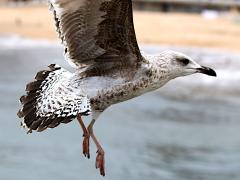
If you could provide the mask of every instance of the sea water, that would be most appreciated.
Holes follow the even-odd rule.
[[[206,49],[162,46],[156,45],[142,45],[141,49],[147,53],[155,54],[167,49],[177,50],[185,53],[201,64],[214,68],[218,75],[217,79],[200,74],[174,80],[159,90],[120,104],[113,106],[103,113],[94,126],[94,130],[106,153],[106,180],[121,180],[125,179],[138,180],[189,180],[240,180],[240,70],[240,54]],[[63,59],[63,49],[57,42],[37,41],[13,37],[0,37],[0,176],[0,180],[55,180],[71,180],[82,179],[91,180],[102,179],[95,167],[96,148],[91,141],[91,157],[89,161],[82,154],[82,131],[76,121],[39,133],[26,134],[25,130],[20,127],[20,119],[15,115],[20,106],[18,99],[24,92],[25,84],[33,79],[37,71],[46,68],[48,64],[56,63],[68,69],[72,70]],[[89,118],[84,118],[86,124],[90,122]]]

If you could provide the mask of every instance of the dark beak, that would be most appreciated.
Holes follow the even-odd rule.
[[[202,68],[197,68],[198,72],[201,73],[211,76],[215,76],[216,77],[217,76],[216,72],[212,69],[208,67],[202,66],[200,67]]]

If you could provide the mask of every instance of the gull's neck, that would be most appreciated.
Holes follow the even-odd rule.
[[[171,78],[169,71],[165,62],[166,61],[159,61],[159,57],[153,56],[144,56],[145,60],[141,65],[135,75],[134,78],[129,81],[122,82],[121,84],[117,84],[109,87],[98,92],[96,96],[92,97],[92,102],[94,102],[92,105],[94,109],[98,109],[103,110],[110,106],[110,105],[125,101],[141,95],[145,93],[153,91],[159,88],[168,82]]]
[[[146,73],[147,78],[150,80],[152,86],[159,88],[169,81],[169,80],[173,79],[171,71],[168,66],[168,63],[163,59],[165,58],[161,58],[161,56],[148,55],[144,54],[145,61],[142,65],[142,68]]]

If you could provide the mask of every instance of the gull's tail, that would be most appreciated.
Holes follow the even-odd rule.
[[[80,89],[73,88],[70,81],[73,76],[73,74],[67,71],[59,66],[53,64],[49,66],[50,70],[45,70],[38,72],[35,78],[35,81],[27,84],[26,89],[27,93],[19,99],[23,107],[17,112],[19,118],[23,118],[21,125],[28,129],[29,134],[34,130],[41,132],[47,128],[53,128],[57,126],[61,123],[67,123],[71,121],[75,118],[77,114],[84,115],[88,115],[91,109],[90,107],[90,103],[87,97],[82,93]]]

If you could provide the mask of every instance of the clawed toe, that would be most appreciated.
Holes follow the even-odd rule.
[[[95,165],[98,170],[99,167],[100,173],[103,177],[104,175],[105,177],[105,167],[104,152],[102,150],[98,150],[97,152],[96,163]]]
[[[84,156],[88,158],[89,160],[90,156],[89,143],[89,136],[88,135],[84,135],[83,144],[83,152]]]
[[[90,136],[97,147],[98,151],[97,152],[96,162],[95,165],[97,169],[99,168],[101,176],[105,176],[105,170],[104,163],[105,165],[104,158],[104,152],[102,148],[94,134],[92,128],[95,121],[95,119],[92,120],[88,127],[89,128],[86,128],[82,120],[81,115],[78,114],[77,117],[79,123],[83,131],[83,138],[84,136],[82,147],[83,145],[83,153],[85,157],[90,158],[89,142]]]
[[[83,151],[84,156],[88,158],[90,158],[89,144],[89,140],[90,136],[88,131],[85,126],[81,117],[82,116],[78,114],[77,117],[79,123],[83,131],[83,137],[84,137],[82,145]]]

